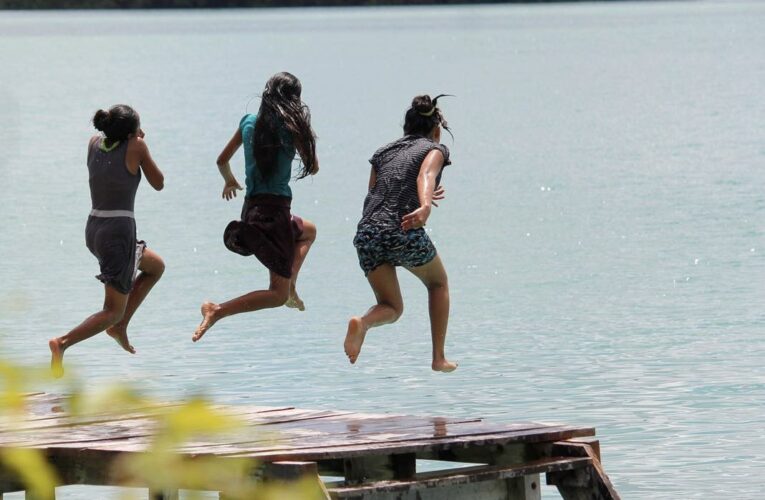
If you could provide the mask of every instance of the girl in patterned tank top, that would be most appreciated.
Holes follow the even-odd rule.
[[[134,313],[163,274],[164,264],[160,256],[146,247],[145,241],[137,241],[133,208],[135,196],[142,172],[155,190],[163,189],[164,177],[151,156],[141,128],[139,115],[129,105],[115,105],[108,111],[98,110],[93,117],[93,125],[103,133],[90,138],[87,161],[92,204],[92,209],[86,225],[86,245],[98,260],[101,272],[96,278],[104,283],[105,298],[103,307],[65,335],[50,340],[51,366],[56,377],[63,375],[63,352],[73,345],[105,330],[125,350],[134,354],[135,350],[128,340],[127,327]]]
[[[376,297],[376,303],[363,316],[355,316],[350,319],[343,348],[352,365],[357,361],[367,331],[371,328],[397,321],[403,311],[403,301],[397,277],[396,266],[403,266],[421,280],[428,290],[432,343],[432,370],[451,373],[458,365],[445,358],[445,342],[449,311],[449,293],[447,275],[442,262],[424,228],[436,200],[443,198],[443,190],[439,185],[442,169],[450,163],[448,149],[440,143],[441,128],[450,130],[437,104],[438,96],[433,99],[426,95],[415,97],[405,115],[404,137],[379,149],[370,160],[372,166],[367,197],[354,241],[360,264]]]

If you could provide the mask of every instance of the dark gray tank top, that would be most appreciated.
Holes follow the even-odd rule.
[[[129,172],[126,163],[126,156],[128,141],[124,140],[108,152],[102,149],[103,137],[98,135],[96,140],[92,140],[88,153],[89,184],[93,211],[113,211],[117,210],[133,212],[136,192],[141,179],[140,169],[135,176]]]

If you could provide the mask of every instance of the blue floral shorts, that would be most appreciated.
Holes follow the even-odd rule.
[[[360,266],[366,275],[382,264],[387,263],[395,266],[418,267],[427,264],[436,257],[436,249],[423,228],[403,232],[399,230],[383,230],[370,227],[368,228],[359,228],[353,241],[357,251]]]

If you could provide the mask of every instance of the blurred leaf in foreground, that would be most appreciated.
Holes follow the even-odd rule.
[[[51,500],[55,499],[54,488],[59,482],[56,473],[39,450],[20,448],[2,448],[0,452],[0,460],[4,466],[16,473],[33,497],[42,500]]]

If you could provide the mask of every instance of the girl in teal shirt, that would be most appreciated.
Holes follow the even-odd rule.
[[[231,201],[242,188],[231,171],[229,163],[236,151],[244,144],[246,192],[240,220],[229,223],[224,232],[224,242],[229,250],[247,256],[253,255],[269,269],[270,281],[268,289],[254,291],[223,303],[205,302],[200,306],[203,319],[192,338],[195,343],[220,319],[240,313],[285,305],[304,311],[304,306],[296,291],[297,275],[316,236],[316,228],[313,223],[290,213],[292,194],[288,184],[292,173],[292,162],[297,151],[302,161],[297,179],[316,174],[320,168],[316,154],[315,136],[310,123],[310,109],[301,101],[301,84],[294,75],[283,71],[270,78],[261,97],[261,105],[256,115],[248,114],[241,119],[238,129],[218,157],[217,164],[225,182],[222,194],[223,199]]]

